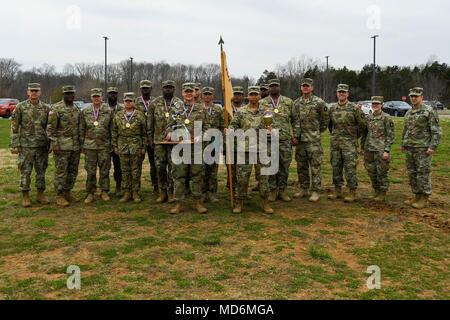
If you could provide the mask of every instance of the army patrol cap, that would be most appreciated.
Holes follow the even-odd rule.
[[[40,92],[41,88],[39,83],[29,83],[28,86],[28,90],[39,90]]]
[[[268,90],[269,88],[268,84],[266,83],[262,83],[260,86],[261,91],[263,89]]]
[[[233,92],[233,94],[239,93],[242,94],[244,93],[244,90],[242,86],[236,86],[232,88]]]
[[[194,83],[186,82],[188,83],[183,83],[182,86],[182,91],[184,92],[189,90],[194,91],[195,91],[195,88],[196,84]]]
[[[124,92],[124,96],[123,100],[126,101],[133,101],[135,100],[135,96],[134,92],[126,92],[125,94]]]
[[[301,86],[305,85],[312,86],[313,86],[313,79],[309,78],[305,78],[301,80]]]
[[[102,96],[103,94],[102,89],[100,88],[94,88],[90,90],[91,94],[91,97],[98,96]]]
[[[383,104],[384,100],[384,97],[382,96],[372,96],[371,99],[372,103],[376,103]]]
[[[108,87],[107,89],[107,93],[111,93],[113,92],[117,93],[119,92],[117,87]]]
[[[423,88],[417,87],[410,89],[409,97],[410,96],[422,96],[423,94]]]
[[[194,83],[194,89],[196,90],[200,90],[201,88],[201,83]]]
[[[346,84],[339,84],[338,83],[337,88],[338,93],[339,91],[343,91],[348,92],[349,90],[349,86]]]
[[[140,88],[151,88],[152,86],[152,82],[149,80],[143,80],[141,81],[140,82]]]
[[[175,82],[172,80],[166,80],[162,82],[162,88],[171,86],[175,88]]]
[[[65,93],[75,93],[76,91],[74,86],[72,85],[66,85],[62,87],[62,92]]]
[[[204,94],[214,94],[215,91],[214,88],[210,87],[206,87],[202,88],[203,95]]]
[[[268,81],[268,85],[269,87],[273,85],[280,86],[280,80],[278,79],[272,79]]]
[[[252,86],[248,87],[248,93],[249,95],[253,93],[260,94],[260,87],[258,86]]]

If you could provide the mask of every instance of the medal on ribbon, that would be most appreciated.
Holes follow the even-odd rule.
[[[125,110],[123,114],[126,121],[127,122],[126,127],[128,128],[132,127],[131,126],[130,122],[134,115],[136,111],[136,109],[134,109],[132,114],[131,115],[129,119],[127,117],[125,113]]]
[[[152,99],[151,95],[148,103],[147,105],[145,102],[145,101],[142,96],[140,97],[142,101],[146,111],[145,112],[146,117],[148,115],[148,111],[151,101],[151,97]]]
[[[279,108],[278,110],[279,106],[281,97],[281,94],[278,98],[276,105],[272,97],[270,97],[271,100],[274,107],[274,112],[277,113],[279,112]]]
[[[185,107],[186,106],[183,106],[185,111],[185,116],[186,118],[184,122],[186,123],[184,124],[189,124],[190,122],[190,120],[188,119],[193,110],[195,106],[195,103],[194,103],[191,108],[188,115],[187,110]]]
[[[169,107],[167,105],[166,100],[167,99],[163,98],[165,107],[165,117],[168,118],[169,118],[170,112],[169,114],[169,109],[172,105],[173,101],[173,97],[170,102]]]
[[[96,113],[95,111],[95,109],[92,103],[92,107],[94,118],[94,126],[98,126],[99,124],[97,120],[98,118],[100,107],[97,111]]]
[[[235,114],[237,112],[237,108],[235,107],[233,103],[232,102],[232,107],[234,111]]]

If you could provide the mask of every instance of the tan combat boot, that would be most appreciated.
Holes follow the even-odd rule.
[[[263,211],[268,214],[273,214],[274,211],[273,210],[270,206],[267,198],[265,197],[261,197],[261,203]]]
[[[313,202],[317,202],[320,198],[320,196],[318,192],[314,191],[311,196],[310,195],[309,201]]]
[[[278,197],[283,201],[288,202],[292,200],[287,194],[285,190],[280,190],[279,193]]]
[[[89,193],[87,197],[84,201],[85,204],[87,204],[91,203],[95,201],[94,193]]]
[[[106,202],[111,200],[110,199],[110,198],[107,192],[103,191],[101,193],[101,199]]]
[[[49,204],[49,201],[44,194],[44,190],[40,189],[38,189],[37,192],[36,201],[41,204]]]
[[[303,188],[301,188],[300,191],[294,194],[294,198],[303,198],[307,196],[308,194],[308,190]]]
[[[76,198],[71,194],[71,190],[66,190],[64,195],[65,199],[69,202],[74,202],[78,201],[77,198]]]
[[[428,206],[429,200],[428,202],[429,195],[423,194],[421,194],[419,200],[413,203],[412,202],[412,207],[418,209],[422,209]]]
[[[30,207],[31,205],[31,204],[29,196],[29,191],[23,191],[22,194],[22,206],[25,207]]]
[[[173,195],[173,191],[169,190],[168,193],[168,203],[172,203],[175,202],[174,196]]]
[[[126,191],[123,196],[119,201],[120,203],[124,203],[129,201],[130,199],[131,201],[131,195],[129,191]]]
[[[177,214],[181,212],[183,208],[182,207],[182,202],[177,200],[175,205],[170,211],[171,214]]]
[[[414,194],[414,198],[407,200],[404,201],[404,204],[412,206],[411,205],[414,203],[418,201],[419,201],[420,197],[420,194]]]
[[[373,195],[369,196],[370,199],[375,199],[379,196],[380,192],[379,190],[375,189],[373,191]]]
[[[153,192],[154,195],[159,195],[160,194],[158,186],[155,186]]]
[[[207,212],[207,210],[202,204],[200,199],[195,199],[195,205],[194,203],[195,208],[199,213],[203,214]]]
[[[168,198],[167,190],[161,189],[160,192],[159,196],[156,200],[157,203],[161,203],[165,202]]]
[[[233,213],[238,214],[240,214],[242,211],[243,204],[243,200],[242,199],[238,199],[236,202],[235,208],[233,209]]]
[[[219,200],[216,196],[215,194],[210,192],[209,194],[208,192],[208,197],[211,202],[215,203],[219,202]]]
[[[343,198],[342,197],[342,188],[340,187],[335,187],[334,193],[328,195],[328,199],[334,200],[339,199]]]
[[[140,203],[141,201],[141,199],[138,192],[137,191],[133,191],[132,195],[133,199],[134,202],[136,203]]]
[[[65,207],[69,205],[69,203],[65,198],[65,193],[58,193],[57,198],[57,202],[56,200],[57,205]]]
[[[271,191],[269,192],[268,201],[275,201],[278,195],[278,191],[276,190]]]
[[[354,202],[356,198],[356,190],[349,190],[349,191],[348,195],[344,198],[344,202]]]
[[[378,191],[378,195],[373,199],[376,201],[385,202],[386,200],[386,191]]]
[[[115,196],[119,197],[120,196],[122,195],[121,183],[117,183],[116,186],[115,192]]]

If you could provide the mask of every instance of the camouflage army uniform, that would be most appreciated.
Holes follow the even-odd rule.
[[[122,180],[122,174],[120,164],[120,157],[114,153],[114,151],[111,152],[111,157],[113,165],[114,171],[113,176],[116,183],[116,187],[121,186]],[[114,106],[108,105],[113,112],[113,119],[117,113],[123,113],[124,107],[120,104],[118,103]],[[111,128],[112,130],[112,126],[111,124]]]
[[[260,107],[254,111],[251,110],[250,105],[246,105],[238,110],[230,124],[228,129],[242,129],[244,132],[250,129],[254,129],[258,135],[260,129],[265,129],[266,127],[263,121],[264,109]],[[253,147],[257,151],[258,144],[255,146],[251,146],[249,139],[246,139],[245,144],[245,164],[237,164],[236,176],[238,185],[236,199],[243,200],[247,199],[248,187],[253,165],[256,173],[260,174],[261,167],[268,166],[260,163],[258,158],[258,164],[249,164],[250,150],[251,152]],[[265,175],[259,175],[259,193],[262,198],[266,198],[268,196],[269,188],[269,176]],[[267,147],[268,152],[270,152],[270,144]]]
[[[426,153],[427,149],[437,150],[442,134],[442,130],[437,112],[432,108],[422,104],[420,107],[411,109],[406,113],[405,118],[404,127],[402,135],[402,147],[406,149],[406,164],[408,172],[409,181],[413,194],[421,194],[430,195],[432,192],[431,175],[430,177],[431,170],[432,156]]]
[[[170,114],[170,110],[173,106],[175,104],[183,105],[183,101],[175,96],[171,101],[164,101],[164,97],[160,96],[152,101],[148,119],[148,139],[154,142],[155,146],[155,161],[158,183],[159,189],[161,190],[173,192],[174,186],[172,174],[172,167],[171,156],[172,146],[159,144],[164,141],[166,136],[166,129]]]
[[[280,95],[280,99],[277,112],[275,106],[272,101],[270,96],[260,100],[260,107],[271,112],[275,121],[272,125],[272,129],[279,129],[279,169],[277,174],[269,177],[269,183],[270,191],[275,193],[284,192],[287,187],[289,172],[289,168],[292,161],[292,150],[291,141],[292,137],[291,130],[291,125],[294,132],[298,131],[299,119],[293,113],[293,102],[290,98]]]
[[[230,164],[233,189],[234,191],[237,184],[236,168],[237,146],[234,142],[233,155],[234,163]],[[242,105],[236,105],[232,103],[233,114],[233,118],[235,116],[236,112],[237,112],[244,106]],[[226,163],[228,161],[227,158],[226,139],[224,139],[223,144],[224,142],[223,149]],[[229,188],[229,171],[230,169],[228,165],[226,165],[227,171],[227,188]],[[232,120],[232,116],[228,113],[229,124],[230,124]],[[230,162],[231,160],[231,155],[230,157]]]
[[[150,165],[150,174],[152,185],[155,189],[158,189],[158,181],[156,165],[155,160],[155,149],[147,145],[145,149],[146,149]],[[145,104],[142,97],[138,97],[135,101],[135,109],[140,111],[143,114],[147,121],[150,114],[151,102],[152,104],[153,97],[150,97],[150,99],[147,104],[147,108]],[[144,161],[145,157],[145,155],[141,155],[142,159],[142,163]],[[142,168],[142,164],[141,162],[141,166]]]
[[[186,191],[186,180],[188,173],[192,183],[191,188],[193,197],[198,200],[202,197],[202,189],[204,177],[204,167],[203,160],[201,164],[194,164],[194,143],[191,146],[191,160],[190,164],[180,163],[182,164],[177,164],[173,163],[173,171],[172,171],[174,183],[174,199],[179,202],[185,199]],[[190,115],[186,118],[192,108],[189,104],[174,105],[170,111],[170,115],[165,134],[172,133],[174,126],[184,130],[184,125],[189,132],[191,139],[194,139],[194,121],[202,121],[202,133],[209,129],[209,121],[207,113],[203,106],[196,103]],[[189,119],[189,124],[185,123],[185,119]]]
[[[116,114],[113,119],[112,132],[112,144],[114,149],[118,151],[120,158],[122,173],[123,184],[122,187],[126,192],[139,192],[142,168],[142,157],[141,150],[146,148],[148,144],[146,119],[144,114],[138,110],[134,109],[136,111],[133,117],[130,119],[132,113],[127,114],[124,108],[124,111]],[[129,120],[129,122],[125,120],[125,114]],[[126,127],[128,123],[130,124],[130,127]]]
[[[367,132],[362,136],[361,143],[361,149],[364,150],[364,164],[372,183],[373,189],[376,191],[386,192],[389,188],[389,182],[388,173],[390,165],[390,156],[387,160],[382,158],[384,152],[390,153],[391,146],[394,141],[394,122],[388,114],[381,112],[379,115],[371,114],[366,117]]]
[[[294,132],[294,136],[300,141],[296,148],[296,152],[295,157],[297,164],[298,181],[301,188],[306,190],[310,188],[310,181],[309,168],[311,168],[311,175],[312,181],[311,190],[314,192],[320,192],[322,188],[321,183],[322,179],[321,168],[323,161],[323,149],[321,143],[321,133],[327,129],[329,121],[328,109],[324,101],[318,97],[314,95],[307,99],[302,96],[295,101],[293,110],[294,118],[299,119],[300,123],[298,132]]]
[[[330,121],[329,126],[331,134],[330,143],[330,160],[333,172],[333,184],[337,187],[342,187],[344,183],[343,176],[343,172],[345,168],[345,176],[347,183],[348,190],[356,190],[358,184],[356,167],[358,162],[358,139],[366,129],[365,116],[361,109],[354,103],[348,102],[344,106],[334,102],[329,111]]]
[[[114,114],[107,104],[101,104],[98,113],[97,119],[94,118],[93,109],[93,105],[89,106],[82,111],[80,137],[85,156],[85,168],[87,173],[86,190],[89,193],[95,193],[97,180],[96,178],[97,166],[99,167],[99,182],[100,188],[104,193],[109,193],[110,181],[109,174],[111,166],[111,138],[112,122]],[[96,127],[94,124],[95,120],[98,124]]]
[[[204,106],[208,116],[210,123],[210,128],[218,129],[222,134],[225,127],[224,111],[222,107],[216,104],[212,104],[211,106]],[[205,164],[205,176],[203,188],[203,192],[217,193],[218,181],[217,182],[218,168],[218,163],[211,164]],[[216,149],[213,155],[215,155],[217,148]],[[214,143],[214,141],[211,142]]]
[[[46,131],[49,109],[48,105],[40,101],[36,104],[32,104],[30,100],[26,100],[19,103],[12,115],[11,120],[11,148],[21,148],[18,157],[18,167],[21,173],[19,191],[25,192],[30,190],[31,176],[32,170],[34,165],[36,175],[35,187],[39,190],[45,190],[45,175],[48,164],[48,141]]]
[[[75,104],[67,105],[63,100],[53,105],[49,113],[47,129],[47,135],[51,142],[51,149],[54,150],[55,174],[54,184],[56,192],[60,195],[64,192],[70,191],[74,186],[78,173],[78,168],[80,159],[81,143],[80,134],[81,130],[81,111]],[[60,151],[55,152],[54,147],[59,146]]]

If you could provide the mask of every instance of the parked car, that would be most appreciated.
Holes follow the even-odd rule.
[[[0,116],[4,118],[10,118],[16,107],[16,106],[19,102],[19,100],[18,99],[8,98],[0,98]]]
[[[393,116],[404,116],[408,110],[412,108],[409,104],[403,101],[387,101],[389,102],[385,102],[382,108],[382,111]]]
[[[426,105],[431,107],[436,110],[444,110],[444,106],[441,102],[437,101],[433,101],[423,100],[423,103]]]

